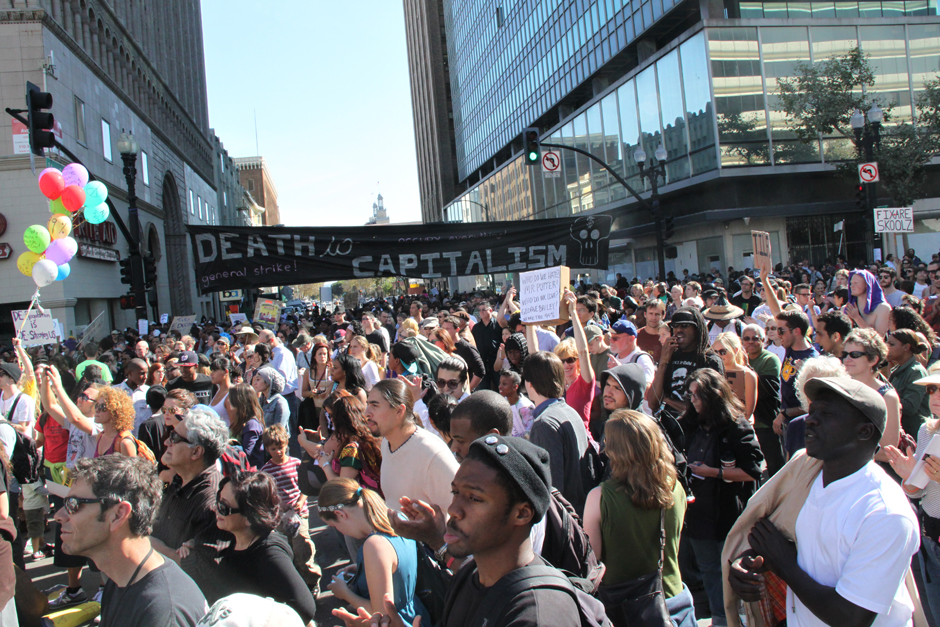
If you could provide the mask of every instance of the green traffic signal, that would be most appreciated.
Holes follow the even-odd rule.
[[[538,153],[534,152],[530,152],[528,156],[530,162],[535,162],[538,160]]]

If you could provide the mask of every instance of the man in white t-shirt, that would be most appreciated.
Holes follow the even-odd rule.
[[[732,588],[747,602],[759,599],[761,572],[771,570],[788,585],[786,606],[788,627],[867,625],[878,627],[905,627],[912,624],[913,602],[903,581],[920,542],[919,522],[900,486],[872,460],[886,425],[886,407],[881,395],[865,384],[846,377],[811,379],[804,388],[811,405],[805,420],[806,455],[822,461],[822,468],[803,503],[782,503],[779,507],[800,507],[795,526],[795,544],[785,537],[767,517],[758,521],[747,537],[752,548],[733,561],[729,577]]]
[[[113,387],[124,392],[132,401],[135,411],[135,421],[133,431],[134,437],[138,435],[139,426],[151,417],[152,413],[146,401],[146,396],[149,386],[145,385],[148,369],[146,361],[136,358],[128,362],[125,368],[125,381]]]
[[[26,435],[32,437],[32,424],[35,418],[35,403],[32,397],[22,392],[17,385],[22,375],[20,368],[15,363],[0,363],[0,417],[8,420],[13,424],[13,428]]]
[[[519,392],[522,385],[522,379],[519,373],[505,369],[500,372],[498,386],[499,394],[507,400],[510,406],[513,416],[511,435],[515,437],[525,437],[529,435],[534,418],[533,414],[535,406],[528,398]]]

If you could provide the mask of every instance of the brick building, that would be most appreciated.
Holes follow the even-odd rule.
[[[235,158],[234,163],[238,169],[241,185],[252,197],[257,205],[264,209],[261,225],[270,226],[281,224],[277,198],[278,194],[265,160],[262,156]]]

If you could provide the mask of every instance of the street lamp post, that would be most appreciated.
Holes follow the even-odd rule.
[[[662,218],[660,211],[659,190],[659,178],[665,183],[666,179],[666,166],[667,152],[663,145],[659,145],[654,154],[656,161],[647,166],[646,162],[647,156],[641,143],[634,153],[634,158],[639,167],[640,177],[649,180],[652,189],[651,198],[652,212],[654,217],[658,254],[660,281],[666,281],[665,260],[665,244],[663,235]]]
[[[881,137],[880,133],[884,115],[882,110],[875,102],[865,115],[857,108],[850,118],[850,123],[855,135],[855,141],[859,160],[863,159],[867,162],[872,162],[875,158],[874,153],[876,148],[880,146]],[[873,249],[882,254],[883,240],[882,234],[875,231],[874,222],[874,206],[877,199],[877,182],[862,183],[866,189],[866,208],[868,212],[868,219],[873,221]]]
[[[124,165],[123,172],[127,185],[127,192],[129,227],[131,238],[130,256],[132,260],[131,267],[131,289],[135,298],[135,312],[137,320],[147,319],[143,271],[143,264],[140,246],[140,226],[137,206],[136,187],[136,177],[137,173],[136,162],[139,151],[139,144],[132,134],[122,132],[117,144]]]

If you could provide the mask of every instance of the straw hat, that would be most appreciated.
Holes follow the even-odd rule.
[[[711,320],[730,320],[742,316],[744,313],[743,309],[730,304],[723,295],[719,295],[719,299],[710,307],[704,313],[704,318]]]

